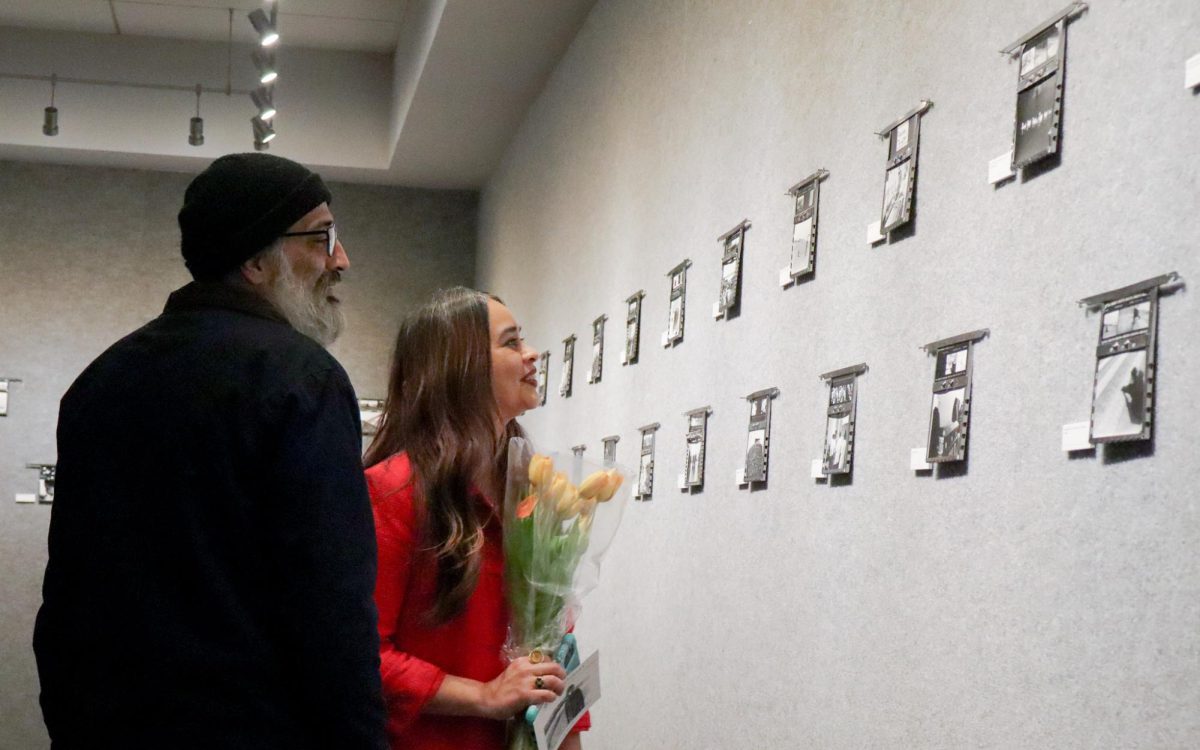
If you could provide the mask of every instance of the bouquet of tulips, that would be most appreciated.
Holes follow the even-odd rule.
[[[527,440],[515,437],[510,441],[503,524],[503,542],[505,557],[505,589],[510,612],[510,625],[505,648],[505,657],[553,658],[566,633],[572,628],[579,613],[579,599],[597,584],[600,561],[614,538],[626,497],[617,493],[624,480],[624,472],[614,466],[606,468],[592,465],[577,455],[568,460],[568,465],[560,471],[551,456],[535,454]],[[533,731],[525,721],[517,719],[511,725],[509,749],[535,748]]]

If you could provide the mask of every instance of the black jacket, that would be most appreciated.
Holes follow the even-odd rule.
[[[172,294],[161,316],[112,346],[85,370],[62,399],[58,432],[58,468],[49,537],[49,560],[34,638],[44,718],[56,748],[386,748],[373,589],[376,559],[373,523],[360,460],[361,442],[355,394],[343,369],[321,346],[292,329],[267,302],[249,292],[218,284],[191,283]]]

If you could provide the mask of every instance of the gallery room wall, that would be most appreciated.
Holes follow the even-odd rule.
[[[4,226],[0,294],[4,324],[0,337],[0,376],[23,379],[10,392],[9,414],[0,423],[0,603],[0,747],[28,749],[49,745],[37,703],[38,683],[31,645],[34,616],[40,603],[50,505],[14,505],[14,495],[37,490],[37,472],[25,468],[26,463],[54,463],[58,400],[82,368],[114,341],[159,314],[169,293],[190,280],[180,258],[176,216],[191,175],[0,162],[0,226]],[[462,191],[434,191],[333,183],[333,209],[352,264],[341,285],[348,326],[344,335],[331,349],[348,372],[360,397],[384,397],[388,363],[401,312],[437,287],[472,283],[475,261],[477,193]]]
[[[870,2],[866,0],[732,2],[601,0],[555,73],[484,193],[480,221],[479,283],[509,301],[534,346],[551,349],[548,403],[523,420],[541,446],[563,450],[580,443],[598,460],[603,436],[619,434],[618,461],[636,467],[640,426],[659,421],[654,499],[632,504],[577,628],[584,653],[600,648],[604,696],[594,711],[589,750],[649,748],[1074,747],[1194,747],[1200,744],[1200,544],[1197,369],[1200,365],[1196,208],[1200,183],[1200,95],[1183,87],[1185,60],[1200,52],[1200,5],[1191,0],[1097,1],[1069,26],[1061,162],[996,187],[987,184],[988,162],[1011,148],[1018,67],[997,52],[1066,4],[1065,0]],[[1075,301],[1173,270],[1187,285],[1161,302],[1154,438],[1149,445],[1066,455],[1059,446],[1063,424],[1088,420],[1099,321]],[[976,347],[969,459],[965,469],[930,475],[909,470],[910,449],[925,445],[933,362],[919,346],[980,327],[992,333]],[[906,238],[870,247],[865,227],[879,218],[887,147],[874,133],[925,99],[935,102],[922,126],[915,226]],[[820,373],[863,361],[871,368],[860,380],[853,480],[831,484],[810,478],[810,462],[821,455],[827,398]],[[793,213],[787,187],[823,166],[831,172],[822,186],[816,277],[783,291],[777,274],[788,262]],[[745,454],[749,392],[776,386],[768,488],[748,493],[733,481]],[[716,238],[747,217],[741,316],[714,322],[722,254]],[[684,463],[685,411],[711,404],[704,492],[684,495],[674,485]],[[658,345],[667,324],[668,270],[690,257],[685,340],[672,350]],[[640,363],[620,366],[626,297],[645,289]],[[593,319],[608,314],[603,380],[587,385]],[[558,396],[565,336],[578,335],[572,397]]]

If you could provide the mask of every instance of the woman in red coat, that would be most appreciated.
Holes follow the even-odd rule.
[[[375,597],[378,609],[382,680],[392,747],[425,750],[502,750],[505,739],[505,719],[563,693],[565,672],[553,662],[534,664],[524,657],[507,664],[501,653],[509,619],[504,598],[500,510],[508,438],[523,433],[514,418],[537,405],[536,351],[526,345],[512,314],[498,299],[461,287],[441,292],[402,322],[396,343],[384,416],[379,430],[366,455],[368,485],[374,509],[379,559]],[[578,734],[572,734],[562,748],[580,748]],[[586,715],[575,729],[586,728]]]

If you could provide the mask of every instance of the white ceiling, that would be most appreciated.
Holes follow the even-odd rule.
[[[281,0],[278,4],[281,78],[275,93],[280,112],[273,152],[319,166],[334,179],[433,187],[482,187],[521,121],[596,0]],[[178,130],[160,92],[113,85],[98,93],[84,85],[59,84],[60,137],[41,136],[40,111],[49,85],[29,79],[57,72],[60,78],[100,79],[122,83],[202,84],[245,90],[256,84],[247,54],[257,40],[247,13],[267,3],[250,0],[0,0],[0,133],[0,157],[193,171],[218,154],[251,147],[248,122],[255,109],[235,94],[224,104],[206,94],[206,146],[197,149],[186,146],[186,135],[158,139],[138,130],[161,118],[165,129]],[[196,70],[196,61],[213,60],[216,64]]]

